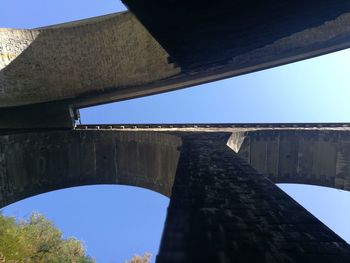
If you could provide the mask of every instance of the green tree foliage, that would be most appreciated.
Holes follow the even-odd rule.
[[[0,263],[35,263],[61,263],[65,262],[70,263],[91,263],[95,261],[86,255],[85,249],[80,241],[74,238],[63,239],[62,234],[55,226],[42,215],[33,213],[28,220],[23,220],[17,223],[15,219],[11,217],[6,217],[0,214]]]
[[[123,262],[126,263],[149,263],[150,261],[151,255],[150,253],[146,253],[142,256],[136,255],[133,256],[131,260]]]

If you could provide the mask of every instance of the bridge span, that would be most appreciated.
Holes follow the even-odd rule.
[[[195,134],[198,141],[203,137],[215,139],[219,133],[227,136],[225,144],[256,169],[274,183],[296,183],[320,185],[350,191],[350,123],[340,123],[286,124],[119,124],[97,125],[79,125],[73,130],[43,130],[39,132],[19,132],[14,130],[5,132],[0,136],[1,154],[1,171],[0,176],[2,183],[0,204],[3,206],[15,201],[41,193],[62,188],[90,184],[122,184],[133,185],[153,190],[170,197],[183,138]]]
[[[275,185],[275,183],[301,183],[319,185],[350,191],[350,124],[333,124],[218,124],[90,125],[79,125],[74,130],[3,131],[0,138],[0,206],[5,206],[13,202],[38,194],[69,187],[98,184],[118,184],[138,186],[158,192],[171,198],[157,262],[214,262],[228,262],[242,258],[247,262],[282,262],[309,262],[316,259],[320,262],[350,262],[350,246],[326,227]],[[208,252],[199,253],[204,247]]]
[[[277,187],[274,183],[305,183],[350,190],[350,125],[346,123],[312,124],[227,124],[75,125],[79,117],[79,108],[174,90],[261,70],[329,53],[350,47],[350,0],[269,0],[265,1],[251,0],[242,1],[230,0],[203,1],[195,0],[123,0],[130,11],[35,29],[0,29],[0,207],[34,195],[68,187],[92,184],[127,184],[146,188],[171,197],[157,263],[199,262],[280,263],[350,263],[350,246]]]
[[[172,4],[159,0],[130,1],[123,0],[130,10],[113,14],[34,29],[0,29],[0,128],[72,128],[78,116],[78,108],[165,92],[197,85],[253,72],[345,49],[350,47],[350,3],[344,0],[300,1],[236,1],[218,0],[215,5],[208,1],[189,1],[175,0]]]

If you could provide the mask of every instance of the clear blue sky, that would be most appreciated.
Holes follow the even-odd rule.
[[[133,123],[220,122],[350,122],[349,83],[350,51],[346,50],[326,56],[277,68],[174,92],[81,110],[82,123]],[[168,199],[156,193],[138,188],[122,186],[90,186],[57,191],[27,199],[7,207],[3,210],[5,215],[26,216],[33,211],[39,211],[55,222],[66,236],[74,236],[84,241],[89,254],[99,262],[122,262],[136,253],[141,254],[147,251],[156,256],[158,248],[167,206]],[[0,21],[0,27],[32,28],[116,12],[125,9],[118,0],[76,0],[72,1],[64,0],[49,1],[45,0],[13,0],[2,2]],[[350,192],[311,186],[284,185],[284,189],[337,233],[350,243]]]

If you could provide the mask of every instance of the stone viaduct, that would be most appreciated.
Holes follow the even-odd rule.
[[[344,0],[276,1],[250,1],[148,0],[124,0],[130,11],[35,29],[0,29],[0,207],[4,206],[30,196],[62,188],[92,184],[125,184],[147,188],[171,197],[157,262],[335,262],[350,262],[350,246],[278,188],[274,183],[303,183],[350,190],[350,124],[250,124],[144,125],[76,125],[79,115],[79,108],[178,89],[280,65],[343,49],[350,46],[350,2]]]

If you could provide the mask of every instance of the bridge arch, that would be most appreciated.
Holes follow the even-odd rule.
[[[76,186],[100,184],[116,184],[136,186],[152,190],[166,196],[170,196],[179,155],[179,148],[181,144],[181,138],[171,135],[159,133],[136,132],[94,131],[53,131],[49,132],[14,134],[0,137],[0,176],[1,180],[0,197],[0,208],[25,198],[50,191]]]
[[[268,130],[252,130],[243,132],[233,133],[229,142],[234,150],[257,170],[266,176],[275,183],[290,183],[305,184],[323,186],[344,190],[350,190],[350,135],[348,131],[344,130],[326,130],[309,128],[301,129],[290,129]]]
[[[133,131],[80,129],[74,130],[46,131],[34,133],[25,133],[0,136],[0,208],[25,198],[50,191],[76,186],[103,184],[116,184],[136,186],[152,190],[170,197],[179,159],[182,142],[188,132],[174,131],[141,131],[137,129]],[[235,152],[259,172],[275,183],[294,183],[316,185],[345,190],[350,190],[350,134],[345,130],[318,130],[309,128],[251,129],[233,128],[231,136],[227,143]],[[196,132],[195,136],[191,136],[192,140],[207,138],[216,141],[215,133],[208,132]],[[229,137],[230,133],[227,129],[224,133]]]

